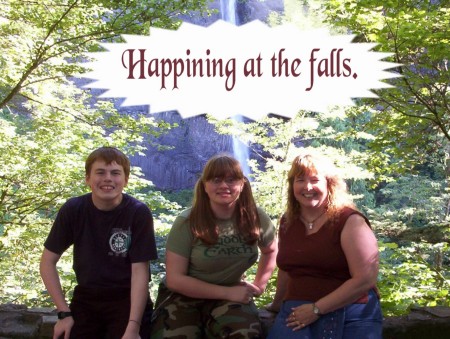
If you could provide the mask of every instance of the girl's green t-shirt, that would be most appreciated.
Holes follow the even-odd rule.
[[[179,255],[189,259],[188,275],[206,282],[220,285],[229,286],[237,284],[241,281],[246,270],[252,266],[258,259],[258,246],[265,247],[271,244],[275,237],[275,228],[269,217],[262,209],[258,208],[258,212],[261,225],[260,236],[258,243],[251,245],[246,244],[242,236],[236,233],[232,219],[226,220],[216,220],[219,230],[219,239],[217,244],[209,246],[194,238],[189,225],[188,218],[191,209],[184,210],[176,219],[169,233],[166,244],[166,249]]]

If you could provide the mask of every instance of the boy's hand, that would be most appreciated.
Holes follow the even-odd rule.
[[[57,321],[54,327],[54,330],[53,339],[58,339],[63,335],[64,335],[63,339],[69,339],[71,330],[74,324],[74,322],[73,317],[67,317],[65,318]]]
[[[133,321],[129,321],[128,325],[124,334],[122,337],[122,339],[141,339],[140,334],[139,336],[140,327],[140,323]]]

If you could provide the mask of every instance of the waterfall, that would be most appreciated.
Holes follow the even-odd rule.
[[[223,20],[234,24],[236,25],[237,24],[236,19],[236,1],[234,0],[221,0],[220,3],[221,12],[221,16]]]
[[[240,162],[244,175],[248,178],[250,173],[250,168],[248,164],[249,156],[248,146],[246,142],[241,141],[238,136],[232,134],[232,140],[233,154],[236,159]],[[242,116],[234,116],[233,119],[235,121],[234,125],[236,130],[240,131],[242,129],[238,125],[238,123],[243,123]]]
[[[247,144],[239,140],[239,137],[233,135],[232,138],[233,155],[241,164],[244,175],[248,177],[250,173],[250,169],[248,165],[249,155],[248,148]],[[220,0],[221,17],[222,19],[235,25],[237,24],[236,15],[236,0]],[[238,123],[243,122],[242,116],[238,115],[232,118]],[[235,124],[237,129],[239,129],[238,124]]]

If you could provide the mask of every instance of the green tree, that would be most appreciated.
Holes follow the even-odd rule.
[[[132,115],[119,114],[111,101],[95,101],[89,93],[75,86],[73,76],[84,72],[81,61],[87,60],[86,53],[98,50],[98,41],[120,41],[120,34],[148,34],[150,26],[174,29],[180,24],[177,15],[196,10],[203,11],[207,1],[117,1],[61,0],[23,1],[8,0],[0,2],[0,44],[2,51],[0,58],[0,262],[1,302],[15,301],[28,304],[42,303],[42,291],[38,270],[38,264],[43,242],[58,208],[69,197],[86,192],[83,170],[85,157],[95,148],[102,145],[113,145],[122,149],[129,155],[143,152],[150,136],[156,137],[171,127],[163,122],[157,122],[145,112]],[[127,191],[145,201],[153,208],[170,208],[171,204],[158,192],[151,189],[151,182],[144,180],[139,168],[133,168]],[[69,290],[73,281],[70,266],[62,259],[64,289]]]
[[[9,0],[0,2],[2,12],[0,23],[0,43],[3,52],[0,58],[1,71],[0,75],[0,108],[13,105],[19,99],[42,102],[45,98],[36,91],[42,83],[57,83],[66,81],[67,77],[84,72],[82,66],[76,63],[86,59],[86,52],[98,50],[98,41],[119,41],[121,34],[149,34],[151,26],[172,29],[178,28],[180,22],[175,16],[204,8],[208,0],[186,1],[118,1],[96,0],[57,0],[29,1]]]
[[[391,60],[402,65],[395,70],[402,76],[388,81],[395,87],[377,92],[378,100],[362,100],[356,108],[349,110],[349,114],[355,116],[363,114],[369,117],[365,124],[355,126],[355,130],[369,132],[376,137],[368,145],[371,154],[367,163],[370,169],[377,174],[378,180],[389,181],[382,185],[377,195],[379,204],[372,215],[376,229],[388,242],[381,246],[383,252],[380,282],[383,297],[382,304],[387,313],[402,313],[414,304],[432,306],[437,304],[448,305],[449,280],[448,223],[448,179],[450,175],[449,159],[450,97],[450,71],[448,66],[450,26],[450,4],[449,0],[435,1],[397,0],[393,1],[366,0],[335,0],[322,3],[327,22],[356,35],[356,42],[375,42],[379,51],[393,53]],[[393,245],[388,241],[397,241]]]
[[[448,41],[448,12],[443,2],[438,6],[429,6],[426,18],[413,12],[414,20],[428,21],[419,23],[419,30],[412,33],[404,27],[394,32],[399,36],[394,39],[384,25],[372,25],[370,20],[384,22],[384,12],[391,21],[398,20],[398,26],[403,24],[401,17],[409,13],[406,6],[403,12],[393,14],[405,1],[338,1],[320,2],[328,17],[331,30],[356,34],[359,41],[380,43],[379,50],[390,52],[395,39],[408,38],[402,44],[402,49],[397,49],[392,61],[403,63],[411,57],[416,63],[407,62],[408,74],[402,69],[403,77],[394,81],[395,90],[379,91],[380,100],[358,100],[354,108],[336,110],[327,114],[301,112],[290,120],[273,117],[246,124],[225,120],[217,124],[219,131],[236,136],[247,142],[260,158],[262,166],[252,163],[255,192],[258,201],[275,219],[283,211],[286,170],[290,160],[302,148],[320,149],[345,169],[345,175],[351,189],[358,197],[356,201],[369,216],[375,231],[380,239],[381,264],[379,285],[382,293],[382,304],[386,315],[405,313],[413,305],[448,305],[449,278],[448,261],[448,247],[445,242],[448,237],[445,202],[448,198],[445,176],[439,174],[444,170],[445,148],[448,141],[439,119],[448,119],[448,88],[443,84],[448,84],[448,69],[444,68]],[[297,10],[272,18],[274,24],[299,20],[310,23],[306,28],[316,25],[319,14],[317,1],[287,1]],[[422,229],[434,224],[447,236],[434,243],[417,235],[408,239],[396,237],[415,225]],[[426,48],[433,49],[431,55],[418,53],[417,45],[427,34],[431,37]],[[376,34],[366,38],[366,31],[386,34],[383,39],[376,39]],[[444,34],[435,34],[437,30],[428,31],[433,22]],[[273,289],[272,285],[262,300],[268,302]],[[424,105],[433,101],[434,112]],[[415,50],[417,54],[408,56],[404,54]],[[412,169],[421,174],[411,177]],[[394,228],[401,230],[392,238]],[[421,83],[424,74],[430,75]],[[420,39],[412,40],[420,32]],[[412,98],[417,100],[409,108]],[[307,17],[308,13],[316,13],[311,17]],[[378,5],[371,8],[368,3]],[[439,76],[431,77],[439,71]],[[432,88],[428,92],[423,88]]]
[[[257,121],[247,122],[238,122],[231,119],[217,120],[211,117],[208,118],[210,122],[214,123],[218,132],[232,135],[240,139],[249,146],[256,158],[250,160],[252,187],[258,204],[262,207],[275,219],[279,218],[284,211],[286,194],[286,177],[293,158],[306,148],[313,152],[318,151],[330,157],[338,166],[345,169],[344,177],[353,185],[355,198],[360,198],[369,194],[360,182],[372,176],[363,166],[366,156],[361,146],[367,136],[362,134],[350,136],[344,132],[352,122],[347,120],[342,114],[342,109],[327,113],[313,113],[301,111],[291,119],[287,119],[272,115]],[[361,203],[361,207],[369,203],[370,198]]]
[[[378,157],[373,160],[372,167],[377,171],[395,171],[399,172],[410,171],[416,164],[430,161],[430,154],[437,152],[442,156],[440,163],[444,165],[449,153],[450,129],[450,89],[450,69],[448,65],[450,34],[450,2],[446,0],[431,1],[399,0],[386,1],[376,0],[332,0],[321,3],[328,23],[343,28],[356,35],[356,42],[374,42],[378,44],[377,49],[384,52],[393,53],[391,60],[402,65],[396,69],[402,77],[388,81],[395,87],[377,91],[378,100],[371,99],[368,106],[359,107],[358,112],[372,112],[372,118],[364,128],[374,131],[376,138],[370,147],[377,152]]]

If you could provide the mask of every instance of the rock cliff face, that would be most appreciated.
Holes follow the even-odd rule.
[[[221,135],[216,133],[213,125],[209,124],[204,116],[198,116],[183,120],[177,112],[165,112],[154,115],[158,119],[162,119],[171,123],[177,123],[179,126],[173,129],[167,134],[159,138],[158,142],[164,146],[168,146],[172,149],[166,150],[160,150],[150,146],[145,157],[137,156],[131,159],[132,164],[139,166],[147,178],[153,182],[157,188],[168,190],[177,190],[181,189],[192,188],[200,175],[204,165],[209,158],[217,153],[224,152],[233,153],[232,144],[232,138],[229,136]]]
[[[282,13],[284,10],[284,0],[255,0],[241,1],[237,0],[236,8],[237,16],[237,24],[241,25],[253,20],[258,19],[266,23],[268,16],[273,12]]]
[[[156,119],[163,119],[172,123],[177,122],[179,127],[173,129],[166,135],[157,140],[160,144],[173,147],[171,149],[162,151],[150,146],[145,157],[137,156],[132,158],[132,164],[141,167],[147,179],[152,181],[158,189],[169,190],[192,189],[205,163],[212,155],[222,152],[233,153],[233,144],[232,137],[216,134],[214,126],[208,123],[204,116],[200,115],[189,119],[182,119],[177,112],[165,112],[154,115]],[[251,0],[245,1],[237,0],[236,5],[236,24],[241,25],[256,19],[265,22],[272,11],[282,13],[284,4],[283,0]],[[180,18],[185,21],[199,25],[207,26],[217,20],[222,18],[221,12],[207,18],[201,17],[194,13]],[[210,7],[220,11],[222,1],[212,1]]]

